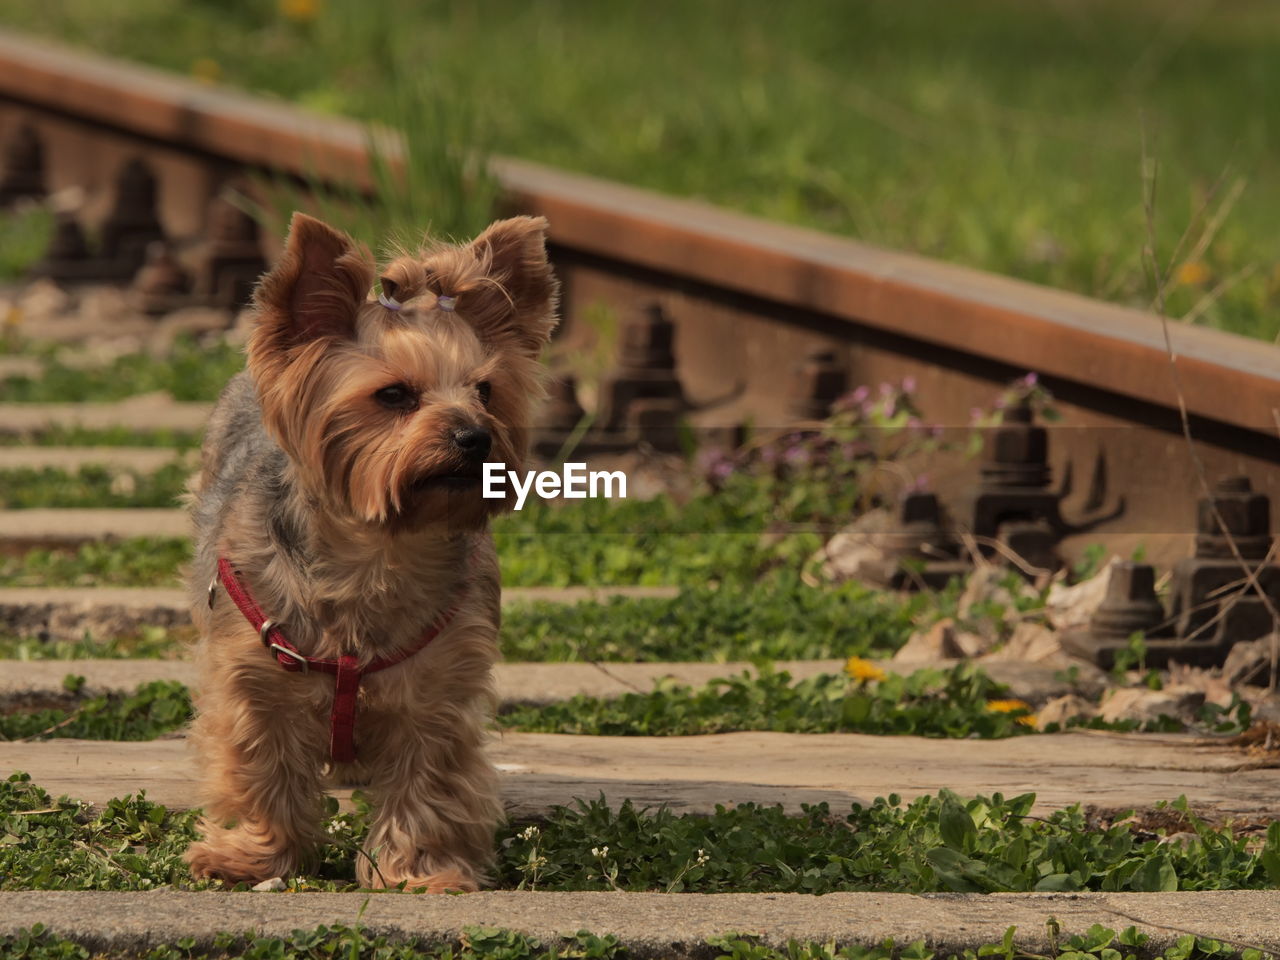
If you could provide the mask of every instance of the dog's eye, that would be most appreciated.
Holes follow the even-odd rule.
[[[482,405],[487,407],[490,401],[492,390],[491,385],[489,381],[481,381],[477,383],[476,388]]]
[[[375,399],[386,408],[401,411],[411,411],[417,409],[418,403],[418,397],[411,388],[404,384],[394,384],[377,391],[374,395]]]

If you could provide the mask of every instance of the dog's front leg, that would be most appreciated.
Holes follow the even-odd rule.
[[[410,889],[475,891],[484,880],[484,874],[493,857],[494,830],[502,815],[496,772],[484,752],[484,712],[463,704],[451,709],[435,709],[430,716],[384,716],[368,724],[369,737],[362,737],[362,758],[366,752],[376,810],[366,849],[369,858],[361,858],[356,871],[361,884],[373,887],[393,887],[403,883]]]
[[[305,687],[313,678],[285,674],[263,655],[256,642],[246,649],[255,662],[212,664],[204,670],[191,737],[199,754],[205,804],[200,829],[204,839],[190,846],[185,856],[193,876],[252,882],[293,875],[316,842],[322,813],[321,766],[328,753],[324,724],[304,698]]]

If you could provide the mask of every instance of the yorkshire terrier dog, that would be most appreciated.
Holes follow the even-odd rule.
[[[396,259],[382,272],[379,296],[372,296],[375,264],[350,238],[313,218],[295,213],[283,257],[256,289],[246,371],[230,381],[213,414],[204,444],[202,476],[192,504],[198,539],[191,577],[199,639],[200,675],[193,732],[204,785],[203,837],[185,855],[194,876],[253,882],[296,874],[322,839],[324,777],[366,783],[376,807],[357,878],[365,886],[474,891],[491,863],[494,828],[502,813],[495,771],[482,750],[494,700],[491,669],[498,655],[499,575],[487,521],[507,503],[481,497],[482,464],[493,459],[518,470],[525,457],[532,404],[542,393],[540,353],[555,324],[557,285],[545,253],[545,220],[523,217],[496,222],[469,245],[436,247]]]

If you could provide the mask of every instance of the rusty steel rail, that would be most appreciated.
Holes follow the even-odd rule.
[[[739,399],[702,420],[784,423],[810,401],[787,392],[788,373],[813,362],[808,384],[853,384],[919,374],[923,403],[933,421],[964,424],[970,407],[988,401],[998,383],[1032,370],[1050,382],[1070,421],[1091,428],[1139,427],[1161,437],[1134,454],[1149,461],[1128,472],[1140,487],[1153,458],[1167,462],[1180,432],[1179,393],[1214,472],[1245,471],[1268,493],[1280,493],[1261,469],[1278,460],[1274,411],[1280,397],[1280,347],[1211,330],[1169,323],[1177,376],[1158,317],[1067,293],[851,241],[516,160],[496,159],[492,165],[515,208],[547,216],[558,268],[566,281],[566,343],[591,338],[578,317],[595,302],[625,310],[634,301],[659,301],[677,322],[657,331],[657,355],[678,355],[678,381],[662,395],[702,403],[736,388]],[[370,136],[385,158],[403,157],[397,136],[342,119],[322,118],[290,106],[0,32],[0,142],[22,124],[37,124],[55,145],[51,176],[54,187],[88,183],[94,196],[109,191],[107,170],[141,153],[161,168],[163,216],[179,237],[199,231],[217,184],[246,168],[315,183],[333,182],[373,191]],[[1185,482],[1175,497],[1183,512],[1198,491]],[[1125,478],[1125,448],[1111,456],[1111,473]],[[1148,531],[1174,529],[1141,514],[1138,526]]]
[[[1076,381],[1112,395],[1175,409],[1178,402],[1170,356],[1159,317],[1062,291],[912,255],[883,250],[812,230],[781,225],[707,205],[511,160],[498,160],[494,166],[521,208],[548,216],[555,242],[566,247],[818,315],[862,325],[930,345],[1066,381]],[[1188,412],[1205,418],[1271,434],[1276,431],[1275,409],[1280,406],[1280,347],[1228,333],[1174,322],[1168,327]]]
[[[373,189],[374,179],[368,156],[368,132],[356,123],[317,116],[282,103],[200,83],[159,70],[69,49],[24,35],[0,30],[0,100],[138,139],[238,166],[349,184],[359,189]]]
[[[679,419],[721,434],[746,424],[784,426],[822,414],[838,394],[857,385],[916,378],[922,415],[934,423],[961,427],[1012,378],[1033,370],[1051,387],[1067,426],[1050,432],[1013,418],[980,465],[937,456],[927,465],[941,496],[908,498],[900,520],[921,543],[939,538],[946,513],[962,530],[1004,543],[1025,557],[1077,556],[1084,543],[1104,539],[1121,555],[1139,545],[1164,564],[1178,563],[1169,628],[1143,569],[1119,579],[1102,624],[1112,650],[1135,628],[1147,631],[1153,654],[1183,651],[1192,633],[1200,659],[1217,658],[1238,635],[1266,632],[1270,612],[1243,601],[1207,625],[1195,611],[1240,573],[1201,500],[1213,484],[1218,511],[1253,559],[1261,560],[1271,539],[1267,498],[1279,496],[1280,347],[1013,280],[512,159],[491,160],[509,208],[548,217],[552,256],[564,285],[564,325],[556,351],[570,373],[581,352],[596,347],[592,313],[602,305],[624,315],[617,367],[598,378],[595,443],[604,451],[671,434]],[[86,222],[135,224],[106,198],[128,193],[157,208],[143,218],[152,237],[205,238],[203,293],[242,293],[261,268],[260,251],[243,249],[244,225],[210,214],[209,200],[242,171],[265,172],[301,183],[376,191],[371,143],[391,166],[408,161],[397,135],[123,63],[0,32],[0,145],[24,129],[45,144],[50,187],[79,186],[89,199],[80,215]],[[555,396],[548,434],[553,440],[578,422],[582,410],[567,376]],[[1092,479],[1084,496],[1050,480],[1071,470]],[[954,553],[925,572],[940,583],[964,560]],[[1280,606],[1280,567],[1269,567],[1264,590]],[[116,258],[96,264],[131,276],[136,260]],[[170,260],[153,277],[175,276],[179,266]],[[1183,438],[1184,412],[1196,442]]]
[[[811,230],[785,226],[709,206],[510,159],[498,159],[492,165],[516,205],[549,218],[553,243],[562,248],[797,310],[868,327],[931,346],[1090,387],[1108,394],[1168,408],[1177,407],[1175,380],[1160,323],[1152,315],[1041,286],[866,245]],[[368,129],[348,120],[318,117],[287,105],[208,86],[141,66],[121,63],[0,32],[0,101],[44,111],[234,165],[373,189]],[[1280,404],[1280,347],[1209,329],[1172,323],[1169,330],[1189,414],[1267,434],[1275,431],[1274,409]],[[389,134],[378,147],[394,158],[400,150]]]
[[[880,250],[853,241],[511,159],[497,159],[493,167],[516,205],[549,218],[552,242],[560,248],[810,314],[875,329],[928,346],[1083,385],[1107,394],[1171,409],[1179,402],[1161,324],[1152,315],[1040,286],[906,254]],[[348,120],[318,117],[287,105],[211,87],[145,67],[121,63],[0,32],[0,101],[57,115],[233,165],[373,189],[367,129]],[[1280,402],[1280,347],[1209,329],[1173,323],[1169,329],[1188,413],[1208,420],[1270,434],[1275,430],[1274,410]],[[399,152],[394,138],[388,135],[379,147],[393,157]]]

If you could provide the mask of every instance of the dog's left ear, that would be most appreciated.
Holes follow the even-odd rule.
[[[349,337],[354,334],[357,309],[365,300],[373,281],[374,269],[369,254],[347,235],[312,217],[294,212],[283,256],[271,272],[262,279],[254,295],[260,331],[277,346],[288,347],[323,337]]]
[[[545,235],[548,224],[543,217],[520,216],[493,223],[464,250],[482,265],[483,282],[466,285],[472,288],[458,292],[458,313],[476,326],[483,337],[492,340],[508,340],[524,351],[537,355],[549,340],[556,324],[555,315],[559,286],[547,256]],[[447,296],[455,293],[441,285],[438,292]]]

